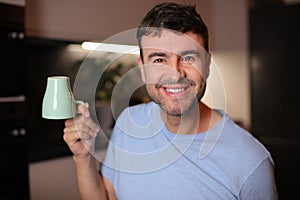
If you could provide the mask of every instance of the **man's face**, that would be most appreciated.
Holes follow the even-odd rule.
[[[206,85],[206,80],[209,73],[210,56],[203,48],[204,44],[202,38],[195,34],[190,32],[183,34],[174,32],[167,30],[163,30],[160,35],[154,36],[143,36],[141,42],[143,54],[143,64],[140,58],[139,63],[143,79],[146,85],[146,90],[153,101],[160,105],[163,110],[168,114],[175,116],[180,116],[190,111],[195,106],[196,106],[204,94]]]

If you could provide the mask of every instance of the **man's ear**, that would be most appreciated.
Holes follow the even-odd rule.
[[[141,57],[138,57],[137,60],[139,67],[142,79],[142,80],[145,84],[145,76],[144,65]]]
[[[207,58],[205,59],[207,59],[206,63],[208,67],[210,66],[211,62],[211,54],[209,51],[207,54]]]
[[[209,51],[206,56],[206,63],[207,73],[206,71],[207,75],[206,79],[207,79],[210,73],[211,58],[211,54]]]

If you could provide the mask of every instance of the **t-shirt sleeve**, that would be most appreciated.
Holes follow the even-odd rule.
[[[239,195],[241,200],[277,200],[278,198],[277,190],[274,175],[274,171],[272,163],[267,157],[254,171],[249,177],[244,184]]]

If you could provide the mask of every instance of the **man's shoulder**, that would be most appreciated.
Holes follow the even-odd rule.
[[[247,130],[241,127],[232,120],[228,115],[223,118],[224,121],[222,130],[222,134],[219,139],[215,149],[212,153],[216,156],[216,162],[218,166],[222,166],[222,170],[228,175],[228,181],[232,182],[235,186],[237,191],[238,191],[248,177],[267,159],[272,163],[273,161],[270,153],[262,143]],[[220,161],[219,158],[223,158]]]
[[[225,146],[231,146],[231,148],[226,148],[224,147],[223,151],[228,151],[227,153],[238,162],[241,163],[238,165],[242,166],[243,164],[248,165],[244,168],[251,168],[251,166],[255,168],[266,159],[268,159],[273,162],[271,155],[267,148],[250,132],[241,127],[228,117],[227,118],[224,124],[224,134],[221,139]]]

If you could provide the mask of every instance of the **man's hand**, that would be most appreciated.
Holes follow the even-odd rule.
[[[84,158],[90,155],[90,151],[91,151],[93,147],[93,143],[98,131],[99,131],[99,128],[95,122],[91,119],[89,109],[88,111],[89,106],[86,102],[85,105],[78,105],[78,110],[81,114],[75,117],[76,118],[69,119],[65,121],[64,136],[63,134],[64,141],[65,141],[72,152],[74,156],[74,158]]]

